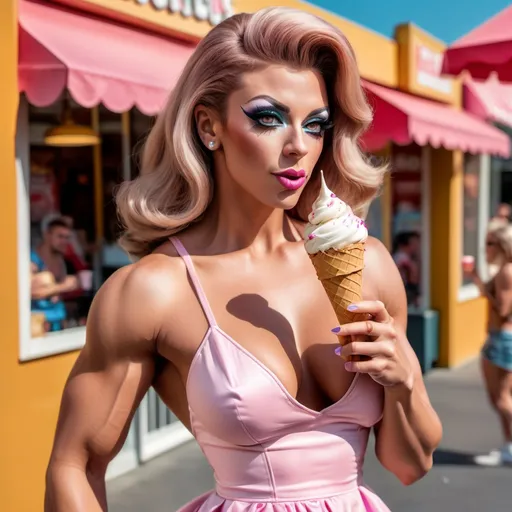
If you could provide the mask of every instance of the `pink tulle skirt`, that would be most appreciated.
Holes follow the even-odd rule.
[[[204,494],[180,508],[178,512],[391,512],[379,497],[366,487],[360,486],[356,490],[326,498],[301,501],[282,501],[260,502],[233,500],[224,499],[214,492]]]

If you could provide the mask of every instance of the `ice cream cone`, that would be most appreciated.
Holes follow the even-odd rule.
[[[359,243],[353,244],[339,250],[329,249],[325,252],[319,252],[309,255],[315,268],[318,278],[321,282],[328,296],[340,325],[367,319],[364,314],[348,311],[347,306],[362,300],[362,273],[364,266],[364,242]],[[361,360],[360,356],[354,356],[349,359],[355,361]],[[350,340],[340,338],[342,346]]]
[[[317,275],[327,293],[340,325],[358,321],[366,320],[366,314],[348,311],[348,305],[362,300],[362,274],[364,266],[364,249],[368,234],[364,221],[355,215],[350,207],[327,187],[322,170],[319,195],[313,204],[304,233],[305,248],[316,270]],[[350,358],[351,361],[361,361],[363,357],[357,355]],[[340,342],[343,346],[351,340],[340,337]]]

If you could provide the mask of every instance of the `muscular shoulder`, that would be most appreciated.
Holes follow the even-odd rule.
[[[116,272],[105,282],[96,295],[91,308],[88,320],[88,335],[115,343],[120,343],[124,344],[146,342],[148,345],[156,341],[160,327],[164,318],[172,313],[174,300],[176,296],[174,282],[177,272],[175,259],[162,254],[156,254],[145,257],[140,261],[122,268]]]
[[[381,241],[376,238],[369,236],[365,245],[366,252],[365,253],[365,268],[372,276],[375,279],[380,283],[384,277],[382,274],[382,270],[389,267],[396,268],[396,265],[389,251]]]

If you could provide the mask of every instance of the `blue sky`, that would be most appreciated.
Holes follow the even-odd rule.
[[[428,32],[447,43],[452,42],[507,6],[511,0],[346,0],[310,0],[308,1],[372,29],[391,38],[396,24],[411,21]]]

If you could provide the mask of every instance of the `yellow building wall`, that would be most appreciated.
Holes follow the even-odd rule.
[[[457,303],[455,310],[454,329],[454,337],[450,340],[449,355],[449,366],[455,366],[467,361],[476,355],[480,350],[486,338],[487,312],[487,300],[483,298]]]
[[[477,354],[485,338],[486,322],[487,321],[485,300],[481,298],[459,303],[458,296],[461,284],[462,225],[463,155],[461,151],[451,151],[441,148],[437,149],[431,148],[431,190],[432,194],[431,223],[431,309],[438,310],[440,315],[439,364],[446,367],[452,367],[462,363]]]
[[[446,44],[416,26],[412,23],[404,23],[396,27],[395,32],[395,37],[398,47],[398,83],[400,89],[416,95],[423,96],[458,107],[462,107],[462,86],[460,78],[443,77],[443,81],[450,89],[445,91],[426,86],[418,80],[418,48],[423,47],[434,53],[441,59],[446,48]]]
[[[16,221],[15,129],[18,103],[17,76],[17,31],[16,0],[1,0],[0,5],[0,61],[2,65],[2,79],[0,83],[0,179],[2,231],[2,249],[0,253],[1,282],[0,291],[0,324],[2,329],[0,367],[0,393],[2,408],[0,427],[0,510],[8,512],[41,512],[43,508],[44,474],[51,446],[62,388],[77,354],[71,354],[20,364],[18,360],[17,241]]]
[[[247,12],[253,12],[264,7],[279,6],[295,8],[317,15],[339,28],[345,35],[355,50],[361,75],[366,79],[380,83],[387,86],[394,87],[398,86],[398,56],[397,45],[395,41],[365,28],[355,23],[309,3],[298,0],[233,0],[234,13]],[[211,28],[209,23],[163,10],[157,10],[149,3],[141,5],[132,0],[56,0],[61,3],[78,6],[91,11],[141,25],[153,30],[191,40],[200,40]]]
[[[240,0],[235,4],[253,4],[255,10],[257,5],[264,3],[270,5],[278,4],[301,9],[321,17],[340,29],[353,47],[357,57],[360,74],[363,78],[391,87],[398,87],[398,52],[396,42],[342,17],[308,3],[294,0],[274,2],[270,0],[260,1],[262,0]]]
[[[449,151],[443,148],[431,149],[431,195],[434,207],[431,208],[431,308],[439,311],[439,363],[443,366],[453,365],[451,341],[456,337],[456,324],[454,320],[457,308],[457,297],[460,279],[459,269],[460,265],[462,208],[461,197],[463,170],[463,159],[460,151]]]

